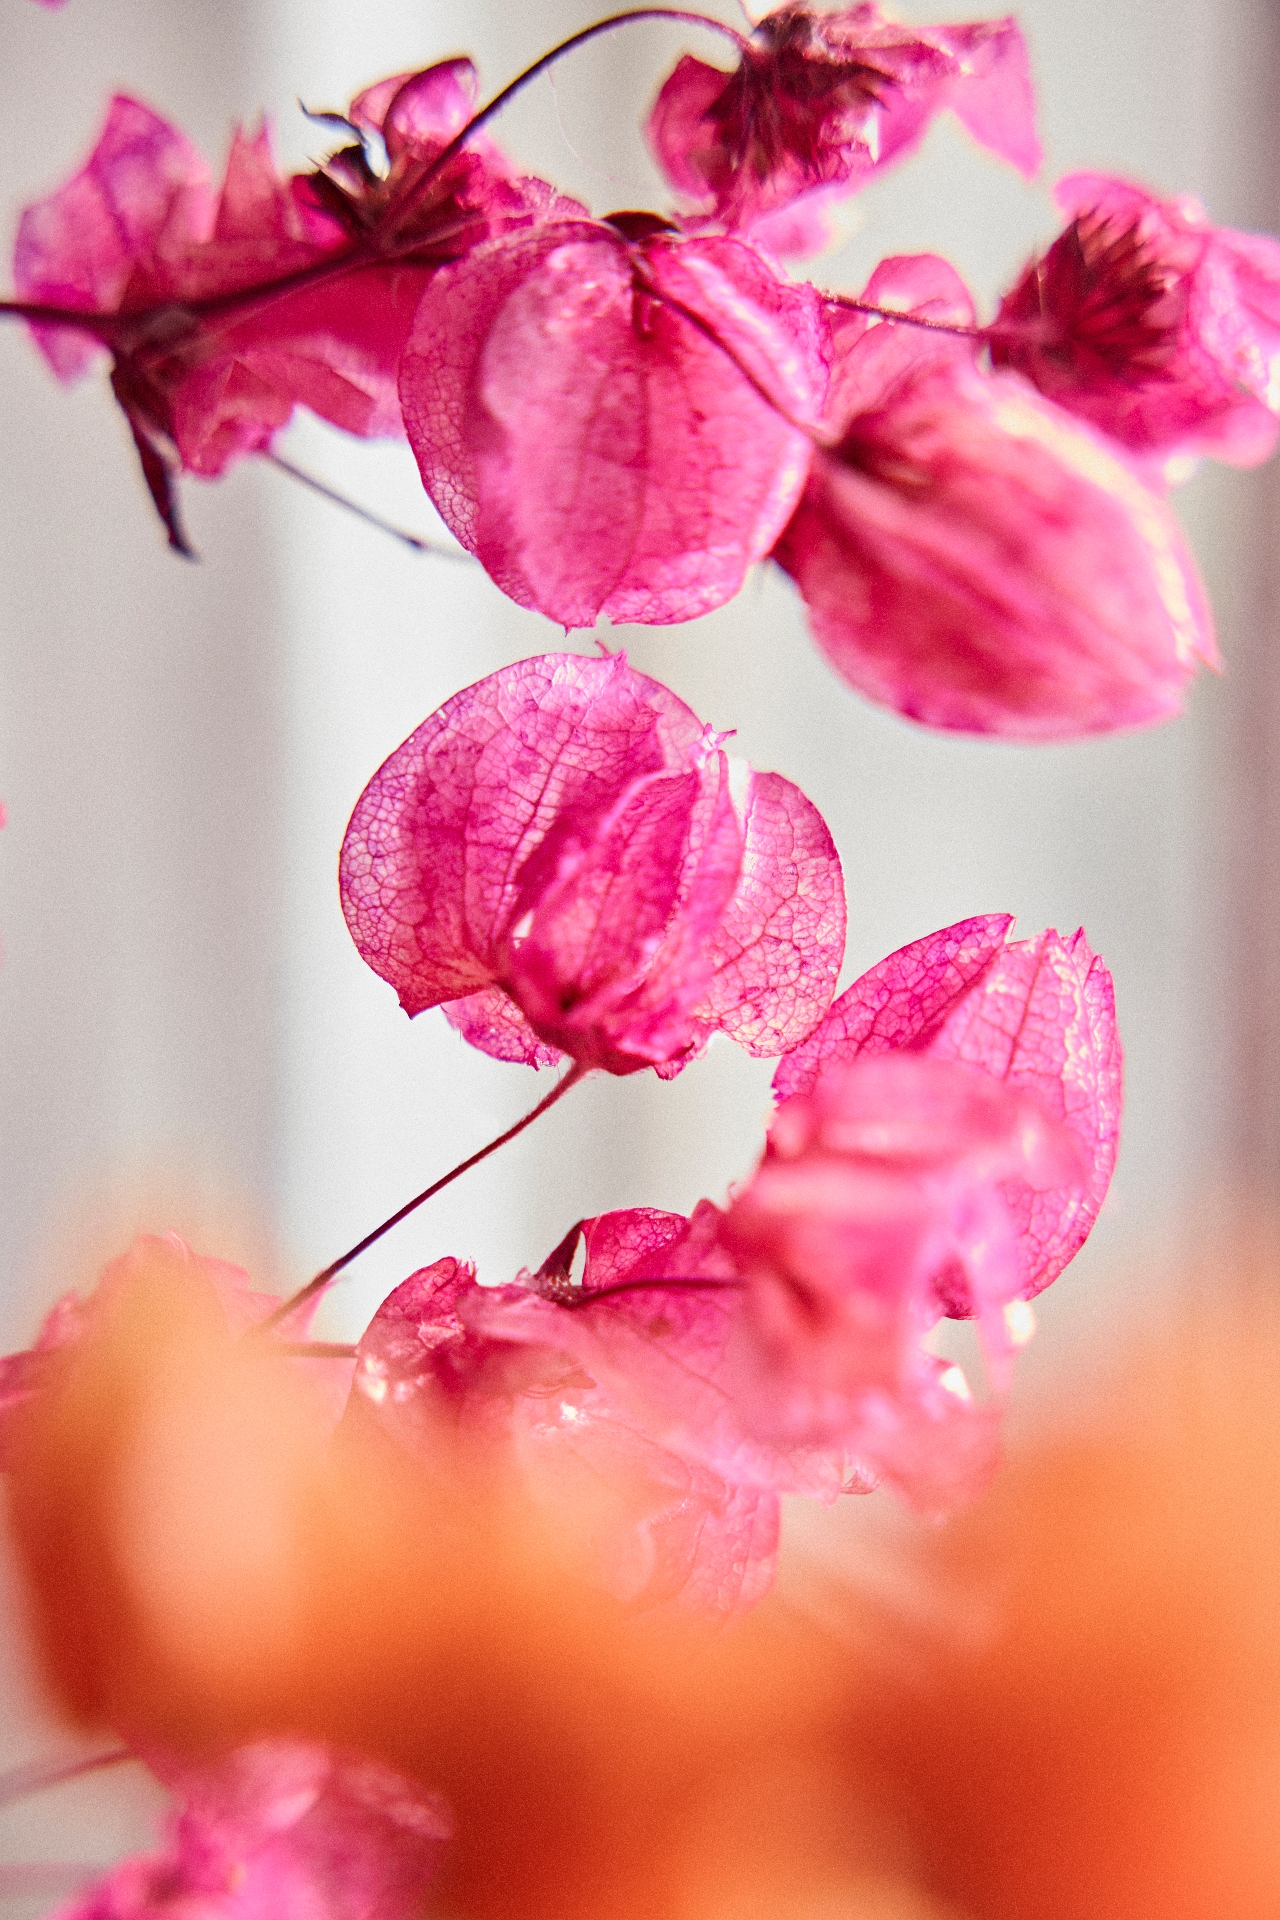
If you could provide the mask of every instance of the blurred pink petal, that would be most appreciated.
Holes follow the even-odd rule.
[[[441,1419],[451,1422],[545,1513],[547,1521],[599,1585],[638,1609],[673,1603],[706,1614],[725,1615],[760,1598],[772,1581],[778,1526],[777,1496],[753,1487],[731,1485],[710,1467],[663,1445],[604,1383],[592,1379],[555,1337],[570,1315],[531,1291],[528,1300],[549,1310],[540,1324],[516,1317],[510,1326],[491,1310],[495,1298],[525,1294],[524,1287],[480,1288],[470,1267],[447,1258],[409,1278],[383,1303],[361,1342],[352,1418],[377,1420],[405,1446],[430,1458],[438,1447]]]
[[[1245,467],[1265,459],[1275,445],[1280,411],[1280,241],[1212,225],[1198,200],[1162,200],[1121,178],[1082,172],[1061,180],[1054,194],[1071,223],[1003,301],[992,341],[992,360],[1021,372],[1054,401],[1087,419],[1139,454],[1171,458],[1208,454]]]
[[[160,1851],[128,1859],[62,1911],[59,1920],[156,1920],[179,1911],[187,1920],[414,1920],[451,1832],[444,1802],[381,1764],[323,1746],[278,1739],[238,1748],[217,1762],[195,1765],[152,1759],[153,1769],[179,1798]]]
[[[717,1029],[732,1033],[749,1051],[769,1054],[808,1032],[828,1005],[843,949],[844,906],[838,859],[822,819],[791,783],[730,763],[714,737],[672,693],[614,656],[547,655],[503,670],[454,697],[390,757],[361,796],[344,841],[340,881],[348,926],[365,961],[393,986],[410,1015],[444,1002],[466,1038],[498,1057],[545,1065],[560,1053],[619,1074],[650,1065],[676,1072]]]
[[[993,1386],[1004,1391],[1012,1348],[1003,1310],[1020,1296],[1024,1281],[1017,1231],[1003,1189],[1012,1178],[1038,1190],[1073,1184],[1082,1172],[1076,1139],[1031,1093],[951,1060],[899,1052],[827,1069],[808,1093],[791,1096],[776,1115],[763,1162],[729,1207],[721,1235],[745,1278],[735,1402],[744,1426],[777,1445],[843,1445],[925,1507],[941,1507],[975,1488],[989,1462],[996,1410],[974,1406],[961,1379],[921,1344],[939,1316],[936,1277],[959,1270],[977,1316]]]
[[[1062,1121],[1080,1148],[1080,1177],[1059,1190],[1038,1190],[1015,1178],[1004,1183],[1003,1194],[1017,1228],[1022,1266],[1021,1298],[1029,1298],[1053,1281],[1083,1244],[1105,1197],[1116,1160],[1122,1100],[1122,1063],[1110,973],[1080,931],[1066,940],[1052,928],[1028,940],[1007,942],[1012,917],[994,914],[962,922],[904,947],[881,962],[843,993],[805,1043],[781,1061],[772,1085],[779,1100],[812,1092],[822,1072],[887,1052],[908,1051],[964,1062],[1008,1084],[1033,1090],[1044,1112]],[[963,1316],[975,1310],[966,1289],[943,1282],[946,1312]]]
[[[357,436],[400,436],[403,431],[396,385],[399,359],[423,288],[434,271],[496,232],[580,211],[541,182],[516,176],[492,143],[479,138],[430,179],[430,167],[471,112],[476,80],[469,62],[456,60],[367,89],[351,107],[353,143],[311,175],[283,178],[277,171],[266,126],[234,135],[221,193],[212,192],[204,162],[178,132],[137,102],[117,96],[89,162],[72,180],[22,215],[15,255],[15,281],[23,298],[138,319],[111,330],[115,391],[130,420],[157,507],[181,544],[165,479],[173,449],[183,469],[214,477],[245,453],[265,449],[299,403]],[[36,336],[62,378],[75,377],[101,349],[88,335],[41,327]],[[348,259],[352,267],[255,301],[233,296]],[[360,143],[367,136],[385,143],[386,174],[372,168]],[[192,311],[195,302],[220,302],[215,312]]]
[[[754,248],[732,239],[686,239],[665,231],[626,232],[581,220],[494,242],[438,274],[422,300],[402,364],[399,397],[425,486],[448,525],[511,597],[569,627],[591,627],[598,618],[659,624],[690,619],[723,603],[737,591],[748,568],[768,553],[799,497],[811,454],[806,426],[820,415],[826,378],[825,323],[814,290],[787,283]]]
[[[805,597],[816,637],[838,672],[866,696],[926,725],[1029,741],[1066,739],[1149,724],[1179,712],[1185,685],[1201,662],[1217,664],[1211,618],[1192,559],[1172,515],[1112,443],[1008,374],[984,375],[972,364],[972,342],[890,320],[866,329],[855,315],[839,336],[832,390],[854,409],[837,417],[835,450],[816,452],[804,497],[775,554]],[[886,263],[899,277],[910,262]]]
[[[180,132],[141,103],[121,94],[110,101],[104,126],[85,166],[49,197],[25,209],[20,218],[14,256],[14,282],[20,298],[87,311],[116,311],[136,273],[143,274],[161,248],[180,250],[210,238],[216,206],[206,163]],[[32,330],[59,377],[68,381],[82,374],[102,349],[84,333],[44,327]]]
[[[253,1290],[243,1268],[195,1252],[175,1233],[137,1236],[126,1253],[105,1266],[93,1291],[85,1297],[71,1292],[57,1300],[46,1316],[30,1349],[0,1358],[0,1469],[4,1468],[14,1428],[26,1403],[45,1389],[63,1355],[94,1336],[117,1300],[134,1283],[140,1270],[162,1277],[166,1286],[181,1291],[211,1317],[222,1333],[238,1337],[266,1319],[281,1303],[278,1296]],[[287,1366],[307,1384],[307,1399],[322,1431],[336,1426],[348,1397],[354,1362],[341,1356],[277,1357],[266,1344],[261,1350],[267,1367]],[[303,1340],[316,1305],[308,1302],[290,1321],[290,1338]]]
[[[825,208],[834,191],[851,191],[918,146],[936,113],[951,107],[974,138],[1030,176],[1040,164],[1027,50],[1013,19],[929,27],[895,25],[870,3],[823,14],[789,3],[763,18],[732,75],[686,55],[661,87],[647,126],[649,141],[670,182],[696,212],[739,230],[770,220],[768,243],[785,251],[807,251],[822,243],[822,225],[779,227],[769,219],[808,196]]]

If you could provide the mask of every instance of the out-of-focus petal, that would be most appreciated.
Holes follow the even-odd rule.
[[[275,1739],[236,1749],[217,1762],[192,1765],[161,1756],[151,1759],[152,1768],[179,1798],[158,1852],[127,1859],[62,1911],[63,1920],[152,1920],[177,1910],[195,1920],[370,1920],[413,1920],[450,1835],[450,1818],[442,1801],[377,1761],[300,1741]]]
[[[1178,713],[1186,684],[1200,663],[1217,664],[1211,617],[1192,557],[1170,512],[1111,443],[1007,374],[984,376],[964,362],[938,366],[932,345],[919,374],[905,374],[851,421],[837,450],[817,453],[803,500],[775,555],[801,588],[818,641],[839,673],[868,697],[926,725],[1029,741],[1065,739],[1147,725]]]
[[[439,1450],[442,1418],[489,1454],[494,1469],[538,1508],[570,1554],[599,1585],[630,1605],[647,1608],[675,1603],[702,1614],[723,1615],[754,1602],[771,1584],[777,1544],[778,1502],[773,1491],[730,1483],[698,1454],[666,1445],[634,1407],[582,1369],[572,1350],[556,1340],[568,1314],[525,1287],[480,1288],[469,1266],[447,1259],[406,1280],[385,1302],[361,1342],[356,1418],[374,1418],[413,1452]],[[537,1319],[500,1310],[509,1295],[547,1310]]]
[[[21,298],[88,311],[113,311],[120,305],[135,271],[161,249],[206,241],[213,223],[215,203],[206,162],[180,132],[141,103],[123,94],[111,100],[101,133],[85,166],[51,195],[24,210],[19,223],[14,258],[14,283]],[[70,381],[83,373],[101,349],[83,333],[42,326],[32,330],[59,378]]]
[[[1280,426],[1280,241],[1213,226],[1199,203],[1190,197],[1164,201],[1123,178],[1081,172],[1061,180],[1054,196],[1070,220],[1066,229],[1004,299],[992,336],[992,360],[1022,373],[1048,396],[1122,442],[1137,455],[1174,463],[1205,454],[1247,467],[1268,457]]]
[[[684,55],[659,92],[647,124],[649,142],[668,179],[696,212],[734,229],[754,229],[787,251],[808,251],[823,238],[822,222],[777,224],[779,212],[852,190],[918,146],[935,115],[950,106],[974,138],[1030,176],[1041,158],[1026,45],[1014,19],[918,28],[893,24],[871,3],[819,14],[799,4],[787,4],[762,19],[732,74]]]

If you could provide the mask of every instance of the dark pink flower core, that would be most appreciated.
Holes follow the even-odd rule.
[[[545,655],[503,670],[447,701],[379,770],[356,806],[341,852],[341,891],[348,926],[365,961],[392,984],[410,1015],[440,1003],[468,1040],[500,1058],[547,1065],[563,1055],[623,1075],[650,1064],[669,1077],[703,1049],[712,1031],[728,1032],[753,1054],[777,1054],[805,1038],[829,1003],[844,944],[844,898],[838,858],[821,816],[790,782],[728,760],[719,741],[674,695],[615,656],[597,658]]]
[[[1208,453],[1243,466],[1263,460],[1275,445],[1280,407],[1280,244],[1268,237],[1214,227],[1195,200],[1162,201],[1122,179],[1079,173],[1061,181],[1055,195],[1071,223],[1003,301],[991,342],[994,362],[1023,372],[1045,393],[1142,454],[1165,456]]]
[[[762,226],[759,236],[785,252],[808,251],[823,241],[822,224],[775,217],[802,197],[849,190],[918,145],[934,115],[951,106],[976,138],[1030,175],[1040,160],[1025,43],[1013,19],[929,28],[902,27],[887,20],[873,3],[822,14],[790,3],[763,18],[732,74],[686,55],[658,94],[648,125],[649,141],[673,185],[700,212],[731,228]]]
[[[687,239],[623,214],[616,223],[564,222],[489,243],[437,274],[422,300],[402,362],[400,389],[405,424],[426,488],[447,524],[510,597],[572,629],[610,621],[658,624],[691,619],[723,603],[738,590],[749,567],[769,552],[796,504],[809,467],[811,430],[821,416],[826,386],[826,322],[815,290],[789,283],[751,246],[730,238]]]

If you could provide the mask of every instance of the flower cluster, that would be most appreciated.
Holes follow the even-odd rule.
[[[69,1911],[74,1920],[140,1920],[174,1904],[217,1920],[408,1920],[451,1831],[445,1795],[474,1786],[474,1767],[425,1740],[397,1698],[394,1736],[379,1715],[390,1672],[354,1665],[334,1716],[291,1683],[289,1641],[325,1648],[332,1592],[363,1580],[390,1623],[420,1527],[460,1542],[486,1503],[555,1570],[584,1634],[637,1614],[690,1631],[748,1613],[772,1588],[784,1493],[830,1501],[884,1484],[940,1516],[984,1486],[1032,1301],[1082,1248],[1116,1164],[1122,1077],[1111,976],[1081,932],[1014,939],[1009,915],[979,915],[912,941],[836,995],[847,929],[841,862],[819,809],[787,778],[745,763],[675,693],[605,648],[523,658],[452,696],[385,759],[357,802],[340,853],[340,901],[357,952],[414,1018],[436,1008],[473,1047],[508,1063],[564,1069],[549,1096],[282,1302],[176,1241],[140,1241],[87,1298],[60,1301],[31,1349],[0,1362],[0,1454],[36,1632],[60,1697],[109,1722],[179,1799],[162,1852],[126,1863]],[[733,48],[728,70],[684,54],[659,88],[646,129],[677,205],[598,216],[513,165],[491,138],[487,108],[465,57],[379,81],[322,121],[341,141],[321,167],[281,178],[265,127],[236,132],[220,187],[180,131],[120,94],[83,169],[21,216],[10,303],[63,381],[104,355],[171,545],[187,552],[175,482],[267,454],[299,405],[360,437],[406,436],[443,522],[511,599],[570,628],[688,621],[723,604],[770,558],[793,580],[831,665],[869,698],[927,726],[1033,742],[1104,733],[1172,716],[1198,663],[1216,662],[1211,616],[1165,492],[1193,456],[1259,461],[1280,433],[1280,243],[1213,227],[1199,207],[1095,174],[1059,183],[1067,226],[982,325],[955,269],[933,255],[886,258],[857,296],[791,278],[779,262],[820,246],[833,204],[915,149],[940,111],[1027,175],[1040,164],[1026,47],[1011,19],[909,29],[863,3],[822,13],[790,0],[747,34],[684,12]],[[761,1159],[727,1195],[683,1215],[643,1206],[572,1221],[552,1253],[500,1285],[449,1253],[402,1281],[351,1347],[309,1338],[309,1309],[334,1275],[592,1072],[674,1078],[722,1034],[777,1066]],[[488,1605],[483,1576],[432,1598],[441,1672],[467,1604]],[[984,1378],[972,1379],[941,1350],[944,1320],[973,1321]],[[575,34],[529,74],[594,34],[666,10],[643,8]],[[223,1662],[198,1713],[182,1690]],[[418,1614],[391,1644],[422,1659]]]
[[[280,177],[264,129],[236,134],[221,189],[183,135],[138,101],[117,96],[85,168],[21,217],[14,264],[18,301],[59,376],[73,379],[102,348],[171,542],[186,550],[173,480],[180,470],[214,477],[245,453],[265,453],[299,404],[359,436],[408,436],[434,506],[506,594],[568,627],[688,621],[734,596],[752,565],[773,556],[797,583],[821,647],[841,675],[871,698],[930,726],[1037,741],[1137,727],[1175,712],[1196,665],[1216,660],[1211,620],[1191,561],[1163,498],[1166,482],[1202,452],[1247,465],[1271,449],[1280,415],[1280,246],[1213,226],[1192,201],[1164,202],[1120,179],[1074,174],[1057,191],[1070,224],[982,327],[956,274],[933,258],[885,261],[857,298],[787,277],[776,257],[817,245],[829,206],[914,150],[935,114],[949,107],[977,140],[1028,174],[1040,163],[1026,48],[1012,20],[906,29],[868,3],[822,14],[790,0],[747,36],[707,19],[737,59],[730,71],[684,55],[657,93],[648,134],[679,205],[599,217],[513,167],[486,131],[493,106],[475,113],[475,69],[462,58],[375,84],[325,121],[345,142],[313,173]]]

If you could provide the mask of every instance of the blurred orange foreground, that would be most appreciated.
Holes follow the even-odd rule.
[[[1074,1920],[1268,1920],[1280,1915],[1280,1343],[1272,1332],[1213,1336],[1148,1358],[1084,1426],[1011,1462],[982,1506],[916,1544],[897,1576],[901,1605],[859,1599],[856,1585],[816,1620],[778,1597],[720,1635],[625,1611],[580,1580],[544,1513],[535,1522],[443,1429],[429,1468],[398,1451],[359,1405],[331,1441],[309,1367],[228,1334],[220,1305],[195,1266],[158,1241],[138,1243],[90,1338],[58,1356],[49,1387],[24,1410],[10,1480],[10,1527],[49,1684],[66,1714],[150,1750],[208,1753],[270,1731],[291,1731],[367,1749],[450,1796],[458,1833],[429,1911],[461,1920]]]

